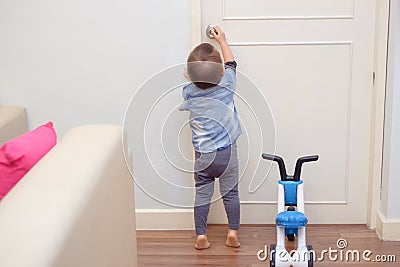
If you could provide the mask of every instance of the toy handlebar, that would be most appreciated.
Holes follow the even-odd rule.
[[[277,162],[279,167],[280,175],[282,180],[287,180],[288,176],[286,172],[285,164],[283,159],[280,156],[263,153],[262,156],[265,159]]]
[[[319,155],[306,156],[298,158],[296,162],[294,175],[293,176],[287,175],[284,161],[280,156],[263,153],[262,156],[265,159],[277,162],[279,167],[280,172],[281,180],[285,181],[290,180],[295,181],[299,181],[300,179],[301,170],[303,163],[309,162],[316,161],[319,159]]]
[[[301,180],[300,179],[301,170],[303,163],[309,162],[316,161],[320,158],[319,157],[318,155],[311,155],[313,156],[308,156],[300,157],[297,161],[295,166],[295,170],[293,178],[293,180],[297,181]]]

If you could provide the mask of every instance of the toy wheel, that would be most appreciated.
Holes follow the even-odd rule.
[[[293,234],[287,234],[286,236],[289,241],[294,241],[295,237],[295,235]]]
[[[275,260],[276,256],[275,258],[276,245],[275,244],[271,244],[270,249],[270,267],[274,267],[276,266],[275,263],[276,263]]]
[[[309,255],[308,262],[308,267],[313,267],[314,258],[314,254],[310,252],[314,250],[313,249],[311,245],[307,245],[307,251],[309,252],[308,255]]]

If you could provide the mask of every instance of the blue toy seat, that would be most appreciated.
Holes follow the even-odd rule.
[[[308,221],[307,217],[302,213],[297,211],[285,211],[279,213],[276,218],[276,222],[279,227],[288,228],[294,228],[305,227]]]

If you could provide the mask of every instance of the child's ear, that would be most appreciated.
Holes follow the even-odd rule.
[[[190,77],[187,71],[187,68],[184,68],[184,73],[183,74],[187,80],[191,81]]]

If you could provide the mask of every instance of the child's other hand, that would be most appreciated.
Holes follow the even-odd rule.
[[[225,31],[224,33],[220,27],[216,25],[212,28],[215,30],[211,31],[211,33],[215,39],[219,44],[224,43],[226,43],[226,38]]]

